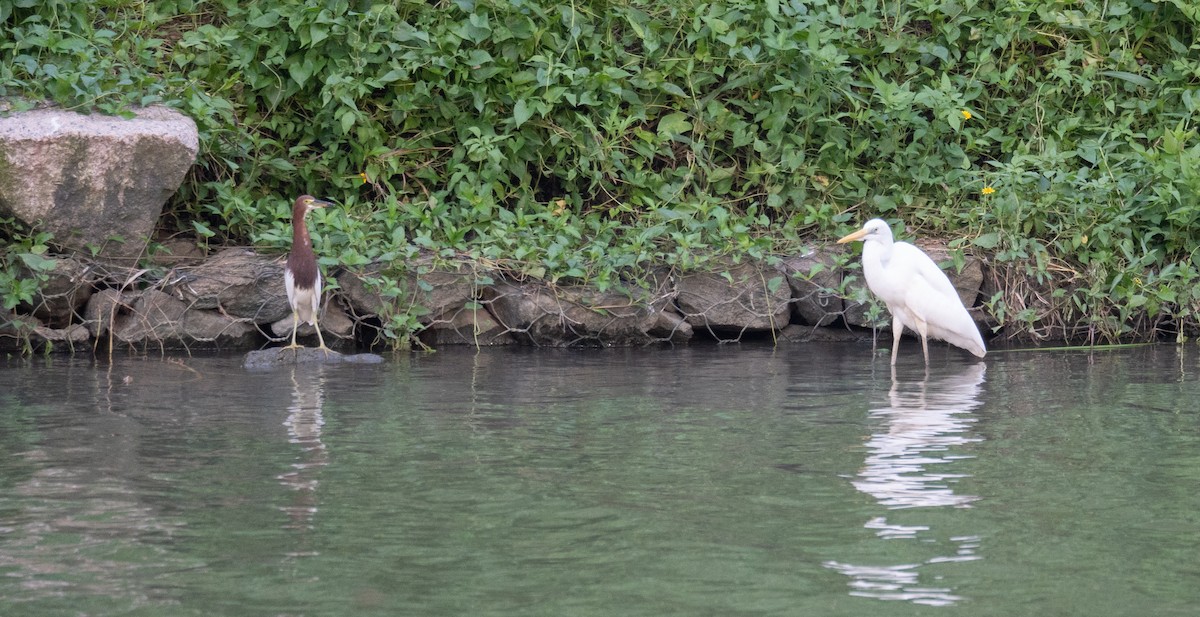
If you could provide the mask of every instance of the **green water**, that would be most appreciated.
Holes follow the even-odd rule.
[[[893,379],[885,359],[854,345],[770,347],[738,346],[641,350],[454,350],[398,358],[385,365],[246,372],[237,358],[10,360],[0,364],[0,616],[15,616],[647,615],[1197,615],[1200,606],[1200,348],[1140,347],[1117,352],[995,352],[981,365],[939,346],[928,374],[908,353]]]

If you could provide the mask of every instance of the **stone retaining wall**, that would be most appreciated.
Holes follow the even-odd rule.
[[[886,314],[854,300],[866,298],[856,263],[844,269],[842,247],[832,245],[807,254],[765,262],[733,261],[699,272],[654,271],[642,285],[620,290],[513,279],[469,261],[436,262],[427,256],[398,268],[373,267],[329,272],[333,289],[326,294],[320,322],[328,343],[351,349],[389,344],[380,334],[398,315],[402,324],[417,325],[420,343],[433,347],[446,345],[629,346],[708,340],[734,342],[754,338],[797,340],[860,336],[864,328],[888,325]],[[174,265],[161,273],[104,266],[79,257],[60,256],[36,303],[18,307],[16,320],[0,328],[0,350],[53,344],[55,349],[254,349],[288,337],[292,320],[283,283],[283,255],[260,255],[243,248],[229,248],[205,258]],[[990,319],[979,306],[984,264],[970,256],[961,272],[948,272],[966,304],[981,324]],[[944,249],[925,247],[936,258],[947,258]],[[312,336],[312,326],[303,326],[299,335]]]

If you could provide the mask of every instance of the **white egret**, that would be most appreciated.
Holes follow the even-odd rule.
[[[928,337],[940,339],[982,358],[987,352],[979,331],[948,277],[927,254],[912,244],[895,241],[887,223],[880,219],[871,219],[860,230],[837,240],[839,244],[854,241],[863,241],[862,261],[864,275],[869,289],[886,304],[892,316],[893,342],[891,364],[896,364],[898,347],[904,326],[920,335],[925,361],[928,366]]]

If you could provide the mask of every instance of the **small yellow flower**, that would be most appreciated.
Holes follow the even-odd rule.
[[[358,174],[361,179],[363,184],[369,183],[369,179],[366,173],[365,172],[363,173]]]
[[[981,193],[986,196],[995,193],[995,189],[990,186],[986,186],[982,189]]]
[[[967,110],[963,110],[960,112],[964,119],[965,120],[969,120],[973,117],[972,116],[971,112]]]

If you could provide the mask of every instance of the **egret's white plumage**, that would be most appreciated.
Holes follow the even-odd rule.
[[[984,357],[986,349],[979,331],[948,277],[929,256],[912,244],[895,241],[887,223],[880,219],[871,219],[859,230],[838,240],[838,244],[860,240],[864,242],[862,255],[863,271],[869,289],[886,304],[893,318],[893,343],[891,363],[895,365],[900,338],[905,326],[920,335],[925,360],[928,365],[927,341],[929,337],[946,341],[979,357]]]

